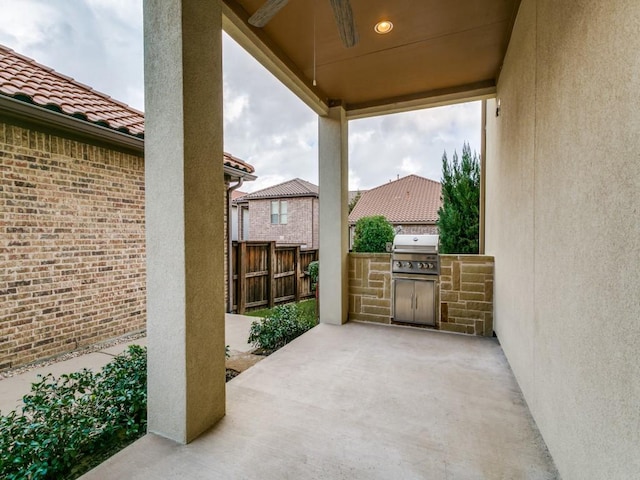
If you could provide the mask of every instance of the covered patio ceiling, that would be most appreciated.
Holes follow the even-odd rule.
[[[354,47],[346,48],[341,41],[329,0],[290,0],[262,29],[249,25],[248,19],[266,0],[223,0],[224,29],[296,93],[319,114],[324,114],[329,106],[340,104],[344,106],[349,118],[354,118],[492,96],[507,47],[520,0],[394,0],[350,0],[359,40]],[[374,33],[374,25],[380,20],[388,20],[394,23],[393,31],[385,35]],[[317,85],[313,86],[314,75]]]

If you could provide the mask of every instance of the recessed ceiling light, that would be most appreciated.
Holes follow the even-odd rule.
[[[384,34],[389,33],[393,28],[393,23],[389,21],[385,20],[377,23],[374,28],[375,32],[379,34]]]

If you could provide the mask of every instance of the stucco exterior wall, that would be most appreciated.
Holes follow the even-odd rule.
[[[625,479],[640,477],[640,408],[640,328],[640,216],[640,115],[637,110],[640,103],[640,37],[637,33],[640,4],[636,0],[567,2],[523,0],[498,84],[500,115],[496,117],[497,101],[489,101],[487,126],[486,253],[495,256],[495,312],[494,327],[535,419],[563,479]]]
[[[302,197],[298,198],[282,198],[281,201],[287,201],[288,216],[287,224],[271,224],[271,199],[249,201],[249,229],[247,241],[275,241],[282,244],[298,244],[305,245],[309,249],[317,249],[319,245],[318,238],[318,199],[313,197]]]

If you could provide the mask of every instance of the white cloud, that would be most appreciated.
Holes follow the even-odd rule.
[[[413,173],[436,180],[441,180],[441,158],[445,149],[450,156],[454,150],[460,152],[465,141],[470,143],[471,148],[480,151],[480,102],[462,104],[358,120],[350,122],[350,169],[355,172],[366,172],[361,184],[361,188],[372,188],[400,175],[404,175]]]
[[[2,27],[0,30],[0,42],[11,47],[18,52],[23,54],[34,45],[45,41],[45,31],[58,20],[59,14],[52,5],[26,0],[22,2],[16,2],[9,5],[4,4],[0,24]]]
[[[143,110],[142,1],[70,0],[52,2],[45,0],[3,0],[0,21],[0,42],[37,61],[136,108]]]
[[[11,48],[138,109],[144,109],[142,22],[142,0],[2,0],[2,14],[0,18],[0,43]],[[297,176],[318,184],[317,116],[253,58],[225,34],[223,41],[225,123],[224,128],[225,150],[254,165],[259,179],[242,187],[250,192]],[[476,102],[353,121],[349,123],[350,189],[375,187],[399,175],[414,173],[437,180],[441,179],[441,157],[445,149],[450,157],[454,150],[461,151],[463,142],[468,141],[473,150],[480,150],[480,103]]]
[[[225,98],[224,105],[224,117],[225,121],[231,123],[238,120],[242,117],[243,113],[249,106],[249,99],[248,95],[240,95],[233,98]]]
[[[421,167],[419,163],[410,157],[403,158],[401,163],[400,170],[406,174],[419,174],[421,170]]]
[[[349,171],[349,190],[354,190],[352,191],[360,190],[361,188],[361,180],[359,176],[350,168]]]

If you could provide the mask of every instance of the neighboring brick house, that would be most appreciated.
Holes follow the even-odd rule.
[[[318,186],[301,179],[296,178],[286,182],[248,194],[236,200],[239,210],[239,222],[242,240],[262,240],[275,241],[281,244],[297,244],[304,248],[315,249],[319,247],[318,227],[319,221],[319,203]]]
[[[113,99],[12,51],[0,45],[0,371],[145,328],[146,314],[144,132],[144,114]],[[225,183],[252,178],[253,168],[228,154],[224,156]]]
[[[223,156],[225,191],[225,196],[224,201],[226,206],[224,216],[225,232],[224,247],[225,263],[224,267],[225,283],[225,302],[227,306],[227,312],[232,312],[233,308],[232,301],[229,296],[229,291],[233,288],[232,281],[228,273],[232,268],[231,264],[232,258],[228,255],[231,248],[231,243],[234,239],[234,231],[237,236],[237,207],[232,200],[239,195],[238,188],[242,187],[243,181],[251,181],[255,180],[254,171],[254,167],[243,161],[225,152]],[[231,224],[229,221],[231,217]]]
[[[231,235],[231,241],[239,241],[239,234],[240,230],[238,220],[238,212],[239,208],[237,204],[234,200],[236,200],[248,194],[247,193],[239,190],[233,190],[231,198],[232,198],[232,212]]]
[[[356,222],[361,218],[376,215],[382,215],[400,232],[407,234],[438,234],[437,222],[439,209],[442,204],[441,195],[441,183],[416,175],[409,175],[364,192],[349,215],[350,247],[353,243],[353,236]]]

